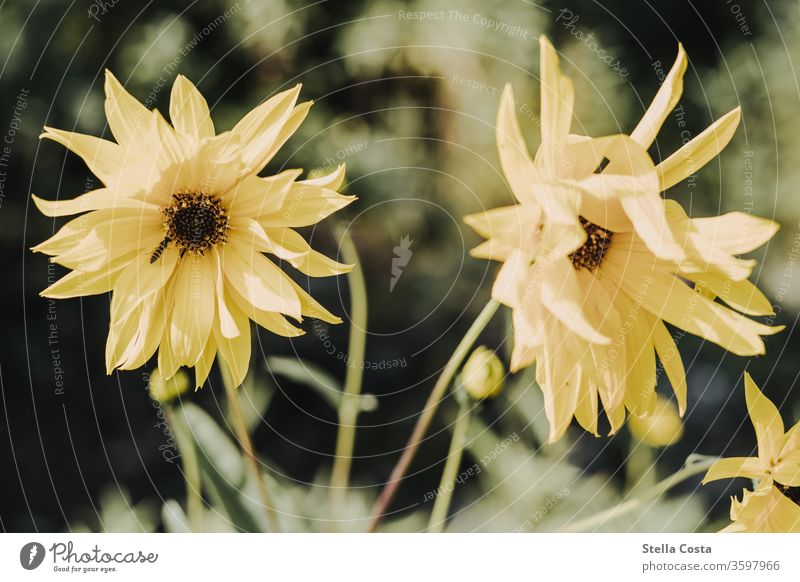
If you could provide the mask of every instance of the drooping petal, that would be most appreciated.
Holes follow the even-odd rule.
[[[252,348],[250,326],[249,322],[245,314],[235,306],[232,299],[226,298],[226,302],[230,307],[231,312],[241,333],[233,338],[227,338],[223,336],[216,322],[213,328],[213,337],[217,344],[219,353],[227,368],[236,387],[241,385],[247,374]]]
[[[173,284],[173,305],[170,323],[170,341],[174,355],[180,364],[192,366],[200,359],[207,344],[212,325],[216,319],[216,269],[211,256],[187,255],[182,261]]]
[[[593,343],[607,344],[611,341],[592,325],[583,312],[583,304],[585,300],[585,295],[571,262],[565,257],[546,264],[537,263],[536,275],[541,279],[541,300],[544,306],[573,332]]]
[[[687,402],[687,389],[685,372],[680,353],[677,348],[673,339],[666,327],[662,322],[658,321],[655,325],[653,339],[655,348],[659,359],[666,373],[678,403],[680,416],[685,413]]]
[[[299,233],[289,228],[266,228],[265,232],[270,241],[274,243],[268,251],[285,260],[304,274],[313,277],[323,277],[343,274],[351,271],[355,265],[340,263],[312,249]]]
[[[783,327],[770,327],[751,320],[695,292],[675,276],[653,268],[648,259],[637,256],[611,252],[604,258],[606,270],[623,290],[654,315],[680,328],[713,342],[738,355],[756,355],[764,353],[764,344],[760,336],[778,333]]]
[[[301,320],[301,305],[288,276],[269,260],[251,247],[240,244],[234,238],[220,250],[221,265],[227,281],[255,307],[267,311],[284,313]]]

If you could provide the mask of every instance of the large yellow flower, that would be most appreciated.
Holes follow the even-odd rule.
[[[800,532],[800,431],[800,421],[786,432],[778,409],[761,391],[747,372],[745,378],[745,390],[748,412],[755,429],[758,446],[758,457],[738,457],[721,459],[709,468],[703,483],[721,479],[740,477],[749,478],[759,483],[753,492],[745,491],[742,501],[732,500],[731,519],[735,522],[724,531],[773,532]]]
[[[739,109],[729,113],[656,167],[646,150],[681,94],[686,58],[683,51],[633,134],[591,138],[570,133],[574,96],[571,81],[560,72],[557,54],[546,38],[541,37],[541,144],[533,160],[528,153],[515,115],[515,102],[510,86],[503,93],[498,114],[497,137],[502,169],[518,204],[469,216],[464,220],[488,240],[471,251],[474,256],[503,262],[492,290],[493,297],[513,309],[514,337],[512,371],[536,363],[536,379],[544,392],[551,441],[561,437],[574,415],[583,427],[597,435],[598,395],[615,432],[624,422],[626,408],[638,416],[649,416],[656,404],[656,352],[675,391],[681,414],[686,409],[685,371],[666,322],[718,344],[740,356],[764,353],[763,336],[780,330],[750,320],[742,314],[762,315],[771,313],[770,303],[748,279],[755,262],[735,257],[759,247],[773,236],[778,227],[772,221],[737,212],[714,218],[689,219],[677,203],[661,199],[660,192],[681,181],[715,156],[729,141],[739,121]]]
[[[350,268],[315,252],[293,228],[314,224],[355,199],[337,193],[344,179],[344,165],[322,178],[297,181],[302,170],[289,170],[264,178],[257,175],[304,120],[312,103],[296,104],[301,86],[277,94],[246,115],[233,129],[216,135],[207,104],[192,83],[180,75],[173,84],[170,100],[171,127],[157,110],[149,111],[129,94],[111,74],[107,72],[105,112],[116,142],[46,127],[42,137],[57,141],[79,155],[105,186],[67,201],[47,201],[34,197],[37,207],[49,217],[83,214],[64,225],[53,237],[34,248],[72,271],[42,292],[45,297],[63,298],[113,292],[106,356],[107,370],[139,368],[158,350],[158,368],[166,380],[181,366],[194,366],[197,387],[203,384],[218,351],[238,385],[247,373],[251,350],[250,319],[274,333],[289,337],[304,333],[284,316],[300,321],[304,314],[337,324],[341,320],[323,308],[263,253],[282,259],[310,277],[343,274]]]

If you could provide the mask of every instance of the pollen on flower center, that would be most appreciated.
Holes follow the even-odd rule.
[[[203,193],[174,193],[170,205],[161,210],[165,217],[166,243],[174,242],[179,249],[182,257],[186,252],[193,254],[203,254],[207,250],[217,244],[225,242],[228,225],[228,217],[219,200],[212,195]]]
[[[607,230],[587,220],[583,217],[579,216],[580,223],[586,232],[587,238],[584,244],[569,255],[569,257],[575,269],[583,268],[593,272],[599,267],[611,242],[613,236],[613,232]]]

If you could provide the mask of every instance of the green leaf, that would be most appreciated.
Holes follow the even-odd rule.
[[[162,507],[161,516],[165,531],[169,533],[192,533],[188,523],[188,519],[179,503],[175,499],[170,499],[165,502]]]
[[[257,532],[262,530],[253,511],[253,503],[245,497],[242,491],[246,480],[246,467],[241,452],[213,418],[200,408],[189,402],[184,402],[173,416],[176,431],[183,431],[191,437],[195,445],[202,481],[214,508],[226,515],[236,529],[247,532]]]

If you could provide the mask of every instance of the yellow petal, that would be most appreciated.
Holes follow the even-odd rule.
[[[292,185],[283,206],[280,210],[259,216],[259,222],[265,227],[296,227],[309,226],[319,222],[331,214],[343,208],[355,200],[355,196],[344,196],[332,190],[312,186],[301,181]]]
[[[783,327],[770,327],[751,320],[693,291],[677,277],[652,268],[648,263],[648,259],[621,253],[608,253],[604,260],[604,269],[626,293],[654,315],[678,327],[715,343],[737,355],[758,355],[764,353],[764,344],[760,336],[778,333]]]
[[[139,317],[138,332],[134,338],[122,352],[116,365],[120,369],[130,370],[138,368],[145,364],[155,352],[163,335],[167,323],[163,293],[160,293],[141,304],[138,312]]]
[[[251,143],[248,149],[258,151],[263,142],[263,149],[258,157],[250,159],[245,158],[245,164],[252,169],[256,171],[265,166],[272,158],[275,154],[296,131],[305,119],[313,103],[310,101],[299,104],[295,107],[280,128],[276,135],[266,134],[268,135]]]
[[[214,127],[206,101],[194,85],[184,75],[178,75],[173,84],[170,99],[170,118],[175,129],[181,133],[199,140],[215,135]]]
[[[628,368],[625,391],[625,404],[632,414],[642,417],[652,415],[657,402],[655,389],[656,381],[656,363],[653,342],[653,327],[643,309],[636,312],[631,309],[633,305],[631,301],[625,301],[628,306],[626,323],[630,323],[630,330],[625,339],[626,360]]]
[[[203,385],[208,376],[213,365],[214,358],[217,352],[217,345],[212,333],[211,334],[201,357],[195,365],[195,388],[198,389]]]
[[[693,273],[686,276],[696,283],[697,288],[710,291],[714,296],[718,297],[731,307],[745,314],[758,316],[769,315],[774,315],[772,304],[762,292],[748,280],[736,281],[708,271],[703,273]]]
[[[129,261],[124,270],[116,281],[111,304],[111,321],[115,322],[127,318],[137,306],[163,289],[172,276],[178,263],[179,251],[172,246],[163,252],[159,260],[150,264],[150,256],[143,254]]]
[[[693,226],[706,237],[714,241],[714,246],[720,250],[733,255],[744,254],[757,249],[771,239],[779,229],[779,224],[768,219],[741,212],[731,212],[720,216],[692,219]]]
[[[512,205],[465,216],[463,221],[479,234],[492,241],[491,246],[484,247],[486,252],[473,249],[471,254],[480,258],[499,260],[505,260],[513,250],[518,249],[528,252],[532,258],[536,250],[538,235],[538,225],[541,218],[541,211],[538,206],[530,205]]]
[[[65,200],[48,201],[32,195],[35,205],[45,216],[52,217],[67,216],[100,209],[129,208],[144,208],[150,210],[157,210],[157,208],[146,204],[139,200],[117,194],[115,190],[107,188],[100,188],[86,193],[73,199]]]
[[[534,167],[534,163],[529,154],[516,117],[515,101],[511,85],[507,83],[502,94],[498,111],[497,120],[496,138],[501,165],[505,177],[513,194],[521,203],[536,204],[537,201],[533,191],[534,184],[541,181]]]
[[[586,300],[584,289],[579,281],[572,263],[564,256],[563,258],[544,264],[537,263],[536,276],[540,278],[541,284],[541,300],[543,305],[572,331],[590,342],[604,344],[610,343],[610,339],[603,335],[587,318],[583,312],[583,305]]]
[[[52,140],[66,147],[81,157],[92,172],[106,185],[112,184],[116,175],[121,171],[127,162],[125,158],[125,153],[118,144],[93,136],[65,131],[45,126],[45,131],[40,137]]]
[[[683,78],[688,62],[683,46],[679,43],[678,50],[678,55],[672,67],[647,110],[637,126],[631,134],[631,137],[646,149],[650,147],[667,117],[677,104],[683,91]]]
[[[654,344],[660,361],[666,373],[675,395],[678,403],[680,416],[685,413],[687,402],[687,389],[685,372],[680,353],[677,348],[673,339],[663,322],[657,321],[655,325],[653,337]]]
[[[230,307],[232,315],[236,321],[236,325],[242,332],[234,338],[224,338],[216,322],[213,329],[213,335],[218,347],[219,353],[230,373],[235,386],[241,385],[247,374],[252,348],[250,327],[247,317],[233,304],[233,300],[226,298],[226,302]]]
[[[551,346],[545,343],[544,362],[538,363],[544,367],[545,375],[545,381],[541,385],[544,395],[544,409],[550,425],[549,442],[553,443],[562,437],[569,425],[575,412],[578,400],[578,394],[581,383],[581,367],[578,363],[580,359],[570,347],[570,341],[561,341],[557,346]]]
[[[749,415],[755,429],[759,450],[759,457],[765,462],[769,462],[776,457],[781,451],[784,434],[784,425],[778,409],[761,391],[752,379],[749,373],[745,372],[745,393]]]
[[[575,417],[579,424],[586,430],[595,436],[599,436],[598,429],[598,398],[597,387],[593,384],[584,382],[584,386],[579,391],[575,412]]]
[[[219,322],[220,331],[223,337],[230,338],[238,336],[241,332],[236,323],[236,321],[230,311],[225,300],[227,295],[226,291],[224,274],[221,257],[218,249],[214,247],[211,251],[212,265],[214,275],[217,315]]]
[[[322,277],[339,275],[351,271],[354,265],[340,263],[312,249],[300,234],[289,228],[267,228],[266,233],[267,237],[274,243],[268,251],[285,260],[304,274],[313,277]]]
[[[284,207],[291,188],[297,177],[301,174],[302,170],[287,170],[277,175],[264,178],[254,175],[248,176],[222,195],[221,200],[228,209],[230,216],[241,216],[254,218],[262,215],[276,213]]]
[[[232,132],[243,145],[242,163],[251,171],[260,171],[259,163],[264,157],[264,152],[269,149],[278,137],[292,113],[301,88],[299,84],[293,88],[279,93],[251,111],[237,123]]]
[[[785,451],[781,453],[781,461],[774,466],[772,475],[776,482],[788,487],[800,487],[800,449],[796,449],[789,451]]]
[[[216,314],[216,304],[215,269],[210,256],[188,255],[182,259],[180,267],[175,276],[172,299],[173,303],[170,325],[170,340],[174,356],[181,365],[193,366],[203,354]]]
[[[220,250],[221,265],[227,281],[254,306],[265,311],[284,313],[299,320],[301,316],[301,304],[290,282],[289,277],[268,259],[253,249],[245,245],[240,245],[234,238]]]
[[[755,479],[761,479],[764,475],[767,467],[760,458],[748,457],[732,457],[718,460],[708,470],[703,480],[703,484],[720,479],[727,479],[741,477]]]
[[[540,35],[540,44],[541,130],[542,134],[542,145],[537,156],[537,165],[541,154],[543,167],[548,176],[554,177],[558,174],[559,157],[563,150],[570,128],[574,98],[574,91],[571,81],[560,73],[558,55],[546,36]]]
[[[151,112],[135,98],[128,93],[110,71],[105,70],[105,111],[109,126],[116,140],[128,154],[137,157],[143,154],[142,148],[146,148],[146,138],[151,126]]]
[[[319,187],[337,191],[340,190],[344,182],[345,176],[345,164],[341,164],[329,173],[314,178],[308,179],[304,181],[306,184]]]
[[[666,160],[657,166],[660,190],[664,191],[695,173],[720,153],[733,136],[740,120],[741,110],[737,107],[717,121],[699,135],[683,146]]]
[[[123,257],[106,265],[95,271],[89,272],[73,271],[53,283],[40,293],[41,296],[53,299],[60,299],[93,295],[105,293],[113,288],[121,272],[128,265],[129,257]]]
[[[285,317],[278,313],[266,311],[259,309],[254,306],[235,289],[232,288],[226,291],[226,297],[230,297],[237,309],[247,317],[257,323],[257,324],[271,332],[284,337],[295,337],[305,334],[303,330],[291,324]]]
[[[531,268],[530,261],[524,257],[522,251],[513,251],[502,265],[499,271],[492,288],[492,297],[498,301],[512,308],[519,308],[522,304],[525,290],[530,280]]]

